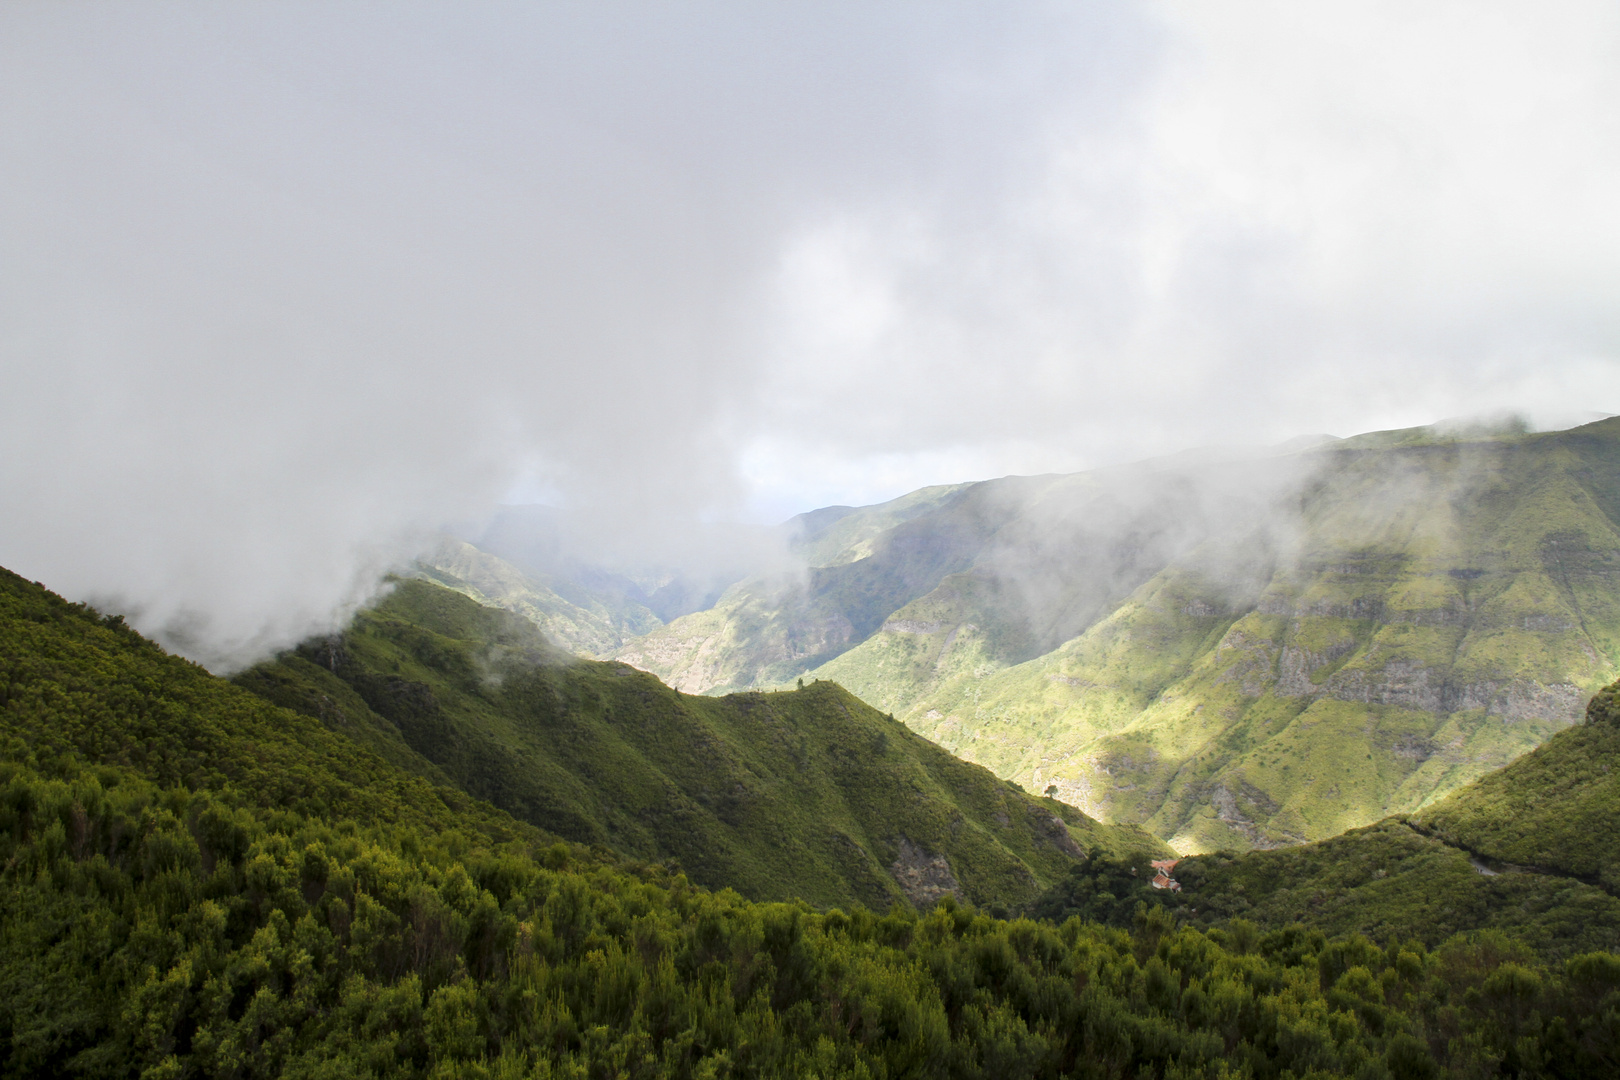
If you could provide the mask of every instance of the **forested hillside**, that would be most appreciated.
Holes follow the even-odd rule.
[[[884,907],[904,897],[927,903],[947,892],[978,903],[1017,905],[1052,883],[1089,849],[1168,854],[1159,842],[1136,830],[1101,826],[1061,803],[1027,795],[981,768],[961,762],[829,682],[814,683],[800,690],[716,698],[686,696],[623,664],[578,660],[550,646],[528,621],[422,581],[403,581],[375,609],[362,613],[349,631],[237,676],[237,684],[366,739],[398,763],[449,782],[515,815],[571,840],[650,860],[675,858],[694,880],[711,887],[732,886],[748,897]]]
[[[1234,925],[1201,931],[1144,908],[1129,932],[1071,920],[1059,925],[995,919],[949,900],[923,914],[899,903],[886,914],[747,901],[731,891],[707,892],[661,864],[630,864],[554,841],[494,808],[426,781],[344,735],[346,715],[324,723],[272,705],[156,648],[117,623],[0,573],[0,1067],[6,1076],[967,1077],[1201,1077],[1609,1075],[1620,1065],[1620,956],[1594,952],[1547,965],[1505,936],[1465,936],[1438,945]]]
[[[1416,824],[1431,834],[1468,851],[1497,869],[1524,868],[1585,881],[1620,896],[1620,850],[1608,842],[1620,834],[1620,683],[1603,690],[1589,702],[1584,724],[1555,735],[1547,744],[1415,816]]]
[[[3,622],[4,670],[0,691],[5,720],[0,739],[6,760],[48,773],[92,765],[126,771],[162,788],[217,792],[226,801],[278,813],[360,820],[393,828],[476,833],[488,843],[555,838],[498,811],[454,787],[402,770],[353,738],[314,719],[272,705],[139,636],[118,617],[102,618],[86,607],[72,605],[7,571],[0,570],[0,618]]]

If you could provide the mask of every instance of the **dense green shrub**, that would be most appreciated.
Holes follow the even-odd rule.
[[[112,766],[48,775],[13,763],[0,768],[0,1049],[9,1076],[367,1075],[524,1076],[1280,1076],[1601,1075],[1620,1066],[1620,957],[1600,952],[1548,967],[1502,935],[1462,936],[1437,949],[1287,929],[1263,934],[1181,927],[1161,909],[1141,908],[1131,933],[1073,919],[1060,924],[995,919],[949,901],[922,915],[899,905],[888,914],[753,902],[696,888],[662,866],[603,867],[562,845],[499,846],[272,812],[226,794],[161,788]]]

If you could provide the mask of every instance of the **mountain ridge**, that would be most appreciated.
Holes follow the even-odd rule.
[[[235,677],[240,686],[393,747],[394,761],[417,759],[467,792],[559,836],[650,861],[674,858],[702,885],[732,887],[755,899],[801,898],[819,904],[928,902],[948,892],[979,903],[1017,906],[1094,848],[1168,852],[1140,831],[1103,826],[1054,801],[1037,799],[950,755],[826,681],[791,691],[715,698],[683,696],[626,664],[578,659],[549,644],[529,621],[424,581],[405,580],[342,635],[320,640]],[[352,703],[343,717],[333,715],[345,690]]]

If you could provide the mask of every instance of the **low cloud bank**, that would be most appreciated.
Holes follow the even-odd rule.
[[[1345,433],[1508,407],[1543,414],[1620,401],[1614,283],[1620,280],[1618,13],[1602,4],[1311,7],[1033,4],[992,14],[971,6],[829,5],[788,13],[722,3],[681,6],[255,6],[16,3],[0,13],[0,564],[112,609],[212,667],[229,668],[337,622],[449,524],[484,519],[504,497],[566,506],[580,550],[643,566],[713,561],[717,522],[777,519],[818,504],[871,502],[929,482],[1078,469],[1206,443],[1277,441],[1301,430]]]

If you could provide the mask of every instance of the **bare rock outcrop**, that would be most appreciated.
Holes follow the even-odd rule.
[[[1219,820],[1244,837],[1257,850],[1268,850],[1286,846],[1292,838],[1280,840],[1267,835],[1244,810],[1239,800],[1239,794],[1254,809],[1268,818],[1280,808],[1267,795],[1250,785],[1239,783],[1239,793],[1234,793],[1226,783],[1216,785],[1211,795],[1211,803]]]
[[[930,854],[903,835],[896,842],[898,855],[891,867],[892,876],[910,902],[919,909],[930,909],[944,896],[959,896],[960,886],[944,856],[939,854]]]

